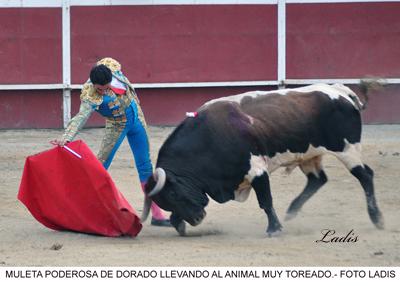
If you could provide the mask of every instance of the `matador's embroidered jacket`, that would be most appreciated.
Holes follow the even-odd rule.
[[[83,86],[80,97],[81,101],[80,109],[78,113],[69,123],[62,138],[68,141],[72,141],[78,132],[85,124],[92,113],[96,111],[106,118],[106,138],[104,138],[98,156],[101,161],[105,161],[110,153],[115,141],[116,141],[124,129],[127,123],[127,116],[126,112],[131,105],[135,105],[135,111],[143,127],[147,128],[144,116],[139,104],[139,100],[134,89],[128,79],[123,74],[121,70],[121,65],[115,60],[111,58],[105,58],[97,62],[97,65],[103,64],[107,66],[112,72],[113,77],[115,78],[126,86],[126,93],[122,95],[115,93],[111,90],[104,96],[97,93],[96,89],[89,79]]]
[[[114,93],[111,89],[108,95],[110,98],[107,103],[105,102],[112,111],[112,114],[105,114],[101,112],[103,108],[103,96],[98,94],[92,83],[88,80],[83,86],[80,97],[81,101],[80,109],[78,113],[69,123],[63,136],[64,140],[72,141],[78,132],[84,125],[90,116],[96,110],[106,118],[106,123],[117,127],[120,125],[125,126],[126,120],[126,116],[124,110],[133,102],[136,104],[138,112],[138,116],[143,126],[146,126],[145,118],[139,104],[139,100],[130,82],[121,72],[121,65],[115,60],[111,58],[105,58],[97,62],[97,65],[103,64],[110,68],[114,77],[123,83],[128,87],[125,95],[122,96]]]

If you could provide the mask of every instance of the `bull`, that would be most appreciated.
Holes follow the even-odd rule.
[[[369,166],[362,162],[360,141],[362,128],[361,114],[364,104],[351,89],[341,84],[316,84],[298,88],[273,91],[254,91],[209,101],[199,108],[196,116],[186,118],[171,134],[160,149],[155,171],[146,184],[145,191],[147,195],[142,216],[142,222],[147,218],[151,199],[164,209],[171,212],[170,221],[180,235],[185,235],[185,221],[193,226],[200,224],[206,215],[205,208],[211,198],[219,203],[224,203],[231,200],[244,201],[248,198],[250,191],[254,189],[260,207],[268,217],[267,234],[271,235],[280,231],[282,227],[274,209],[269,180],[270,174],[282,166],[290,171],[298,166],[308,179],[305,188],[291,203],[287,211],[286,218],[290,219],[296,216],[303,206],[328,180],[322,164],[322,157],[327,154],[335,156],[359,181],[365,193],[370,220],[379,229],[384,228],[383,218],[376,201],[373,180],[374,172]],[[362,89],[366,95],[367,87]]]

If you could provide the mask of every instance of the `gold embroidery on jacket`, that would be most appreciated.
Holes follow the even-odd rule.
[[[90,116],[93,112],[95,108],[90,103],[86,101],[82,101],[81,103],[79,112],[74,116],[68,124],[63,136],[62,135],[62,139],[70,141],[73,141],[74,138],[78,132],[84,125]]]
[[[108,67],[113,73],[117,71],[121,71],[121,64],[113,58],[108,57],[100,60],[95,64],[98,65],[102,64]]]
[[[116,97],[114,101],[111,101],[108,103],[108,107],[111,109],[115,107],[120,107],[120,103]]]
[[[116,95],[110,90],[110,96],[116,96],[118,99],[113,102],[116,107],[119,103],[119,109],[124,111],[117,114],[123,116],[113,117],[106,117],[106,133],[100,149],[99,158],[107,158],[109,153],[115,144],[109,143],[116,138],[118,138],[120,134],[125,127],[127,121],[125,113],[125,109],[134,101],[136,105],[138,118],[145,129],[147,133],[148,130],[144,115],[140,105],[140,102],[132,85],[126,77],[121,72],[121,64],[113,58],[104,58],[97,62],[97,65],[102,64],[106,65],[112,72],[114,77],[116,78],[127,86],[126,95]],[[72,141],[77,133],[83,126],[94,110],[99,108],[99,107],[103,102],[103,96],[98,93],[91,82],[87,81],[82,88],[80,97],[81,101],[80,111],[70,122],[63,136],[67,140]]]

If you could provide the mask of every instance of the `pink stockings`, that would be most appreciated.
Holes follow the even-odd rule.
[[[158,205],[153,202],[152,201],[151,207],[152,217],[157,220],[164,220],[166,219],[164,214]],[[141,182],[141,187],[144,192],[145,182]]]

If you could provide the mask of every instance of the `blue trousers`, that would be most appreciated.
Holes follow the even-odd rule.
[[[99,152],[105,154],[105,157],[103,161],[103,165],[107,170],[111,164],[115,154],[126,136],[130,147],[134,157],[136,166],[139,174],[140,182],[145,182],[152,173],[152,165],[150,157],[149,142],[145,127],[142,124],[137,115],[136,105],[132,104],[126,111],[127,120],[125,128],[114,128],[111,126],[106,126],[106,133],[103,139],[102,147],[100,147],[108,150],[105,152]]]

